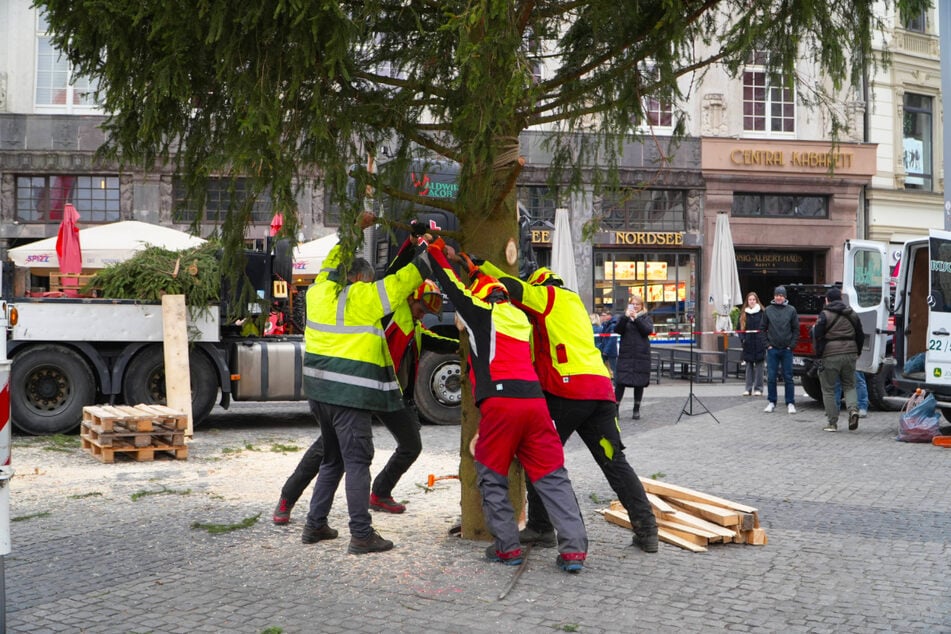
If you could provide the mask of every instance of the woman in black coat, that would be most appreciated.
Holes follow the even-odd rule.
[[[640,406],[644,389],[649,384],[651,372],[650,343],[649,337],[653,332],[653,323],[639,295],[633,295],[625,313],[618,321],[614,331],[620,335],[619,348],[615,378],[615,397],[619,405],[627,386],[634,387],[634,400],[633,419],[640,419]]]
[[[746,299],[746,305],[740,314],[738,328],[740,341],[742,345],[742,358],[746,365],[745,376],[745,387],[744,396],[761,396],[763,388],[763,363],[766,357],[767,345],[765,334],[763,329],[764,309],[759,300],[758,295],[754,292],[749,292]]]

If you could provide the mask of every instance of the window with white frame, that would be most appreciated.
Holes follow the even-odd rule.
[[[71,63],[53,46],[46,15],[38,11],[36,31],[36,59],[35,104],[38,109],[70,113],[80,111],[85,112],[96,109],[95,95],[96,87],[89,78],[75,73]]]
[[[751,65],[748,65],[743,74],[743,123],[745,131],[768,134],[790,134],[795,132],[795,94],[793,88],[785,86],[785,77],[771,78],[765,67],[767,53],[761,51],[753,54],[751,58]]]
[[[922,11],[906,13],[902,15],[902,20],[905,30],[921,33],[926,33],[928,25],[927,16],[927,10],[922,10]]]

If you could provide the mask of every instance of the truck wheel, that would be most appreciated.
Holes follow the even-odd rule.
[[[459,425],[461,421],[461,368],[458,354],[424,353],[419,362],[414,392],[415,402],[420,416],[428,422],[441,425]]]
[[[123,397],[127,405],[146,404],[166,404],[166,390],[163,348],[158,345],[146,347],[130,361],[123,378]],[[217,373],[212,363],[203,352],[191,350],[189,354],[190,376],[193,421],[197,425],[207,417],[213,409],[218,391]]]
[[[74,430],[81,423],[83,407],[95,403],[96,385],[91,368],[81,356],[69,348],[56,345],[40,345],[18,353],[12,361],[9,393],[12,423],[20,430],[30,434],[41,435],[64,433]]]
[[[880,365],[879,369],[874,375],[865,373],[870,405],[881,411],[897,411],[901,409],[900,405],[888,401],[887,397],[910,396],[892,384],[892,379],[894,375],[894,363],[886,362]]]
[[[823,398],[821,385],[818,377],[811,377],[807,375],[802,375],[800,378],[803,389],[811,398],[817,401],[821,404],[823,403]]]

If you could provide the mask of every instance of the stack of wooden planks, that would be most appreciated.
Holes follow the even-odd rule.
[[[183,412],[160,405],[149,405],[141,404],[136,406],[113,405],[86,406],[83,410],[83,419],[80,433],[82,449],[103,463],[113,463],[117,455],[123,455],[138,461],[153,461],[157,452],[177,459],[187,459],[188,449],[185,443],[185,432],[187,425],[187,417]]]
[[[650,479],[641,478],[657,520],[659,540],[695,552],[705,552],[710,544],[721,543],[737,543],[757,545],[764,545],[768,542],[765,532],[760,526],[757,509],[722,498],[684,487]],[[607,521],[631,529],[631,523],[626,511],[617,500],[602,512]]]

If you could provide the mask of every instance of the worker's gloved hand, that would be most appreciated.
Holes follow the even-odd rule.
[[[471,279],[479,273],[479,268],[475,264],[471,258],[464,252],[460,252],[459,256],[467,267],[467,273]]]
[[[442,237],[438,237],[430,243],[430,249],[436,249],[442,251],[446,253],[447,246],[445,242]]]
[[[425,233],[416,237],[416,245],[426,248],[434,241],[432,235],[428,233]]]
[[[411,231],[412,235],[418,237],[422,236],[428,232],[429,228],[426,223],[421,222],[415,219],[411,220]]]

